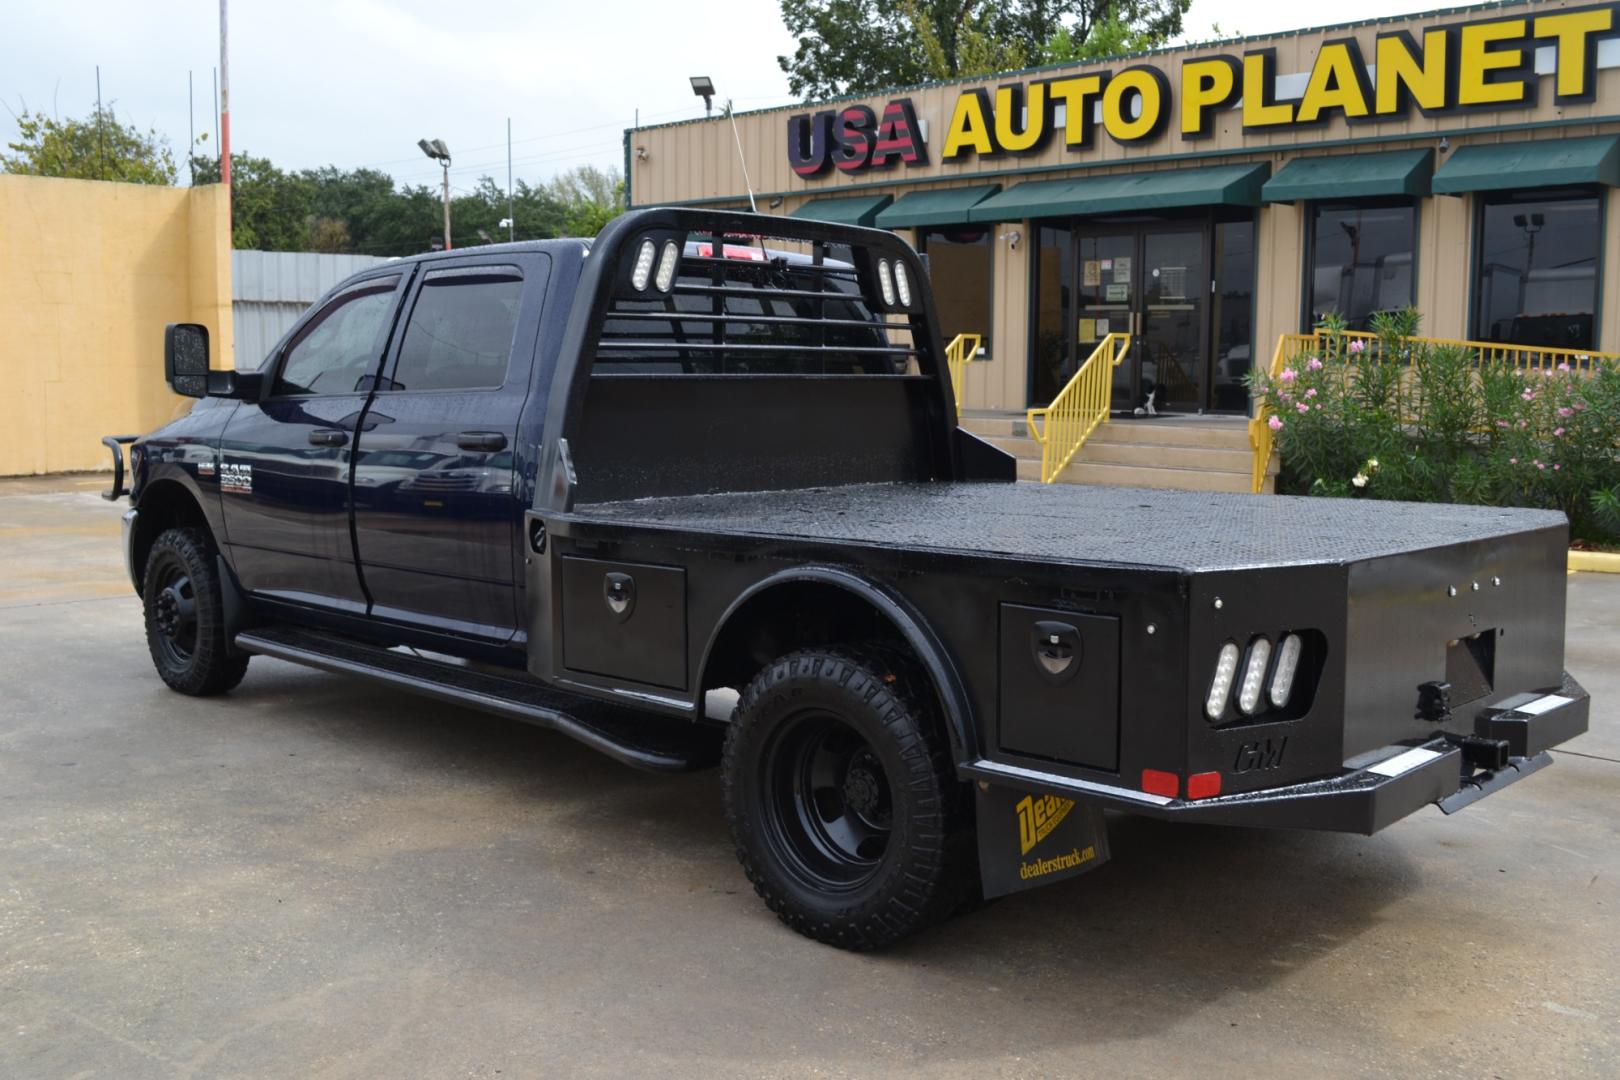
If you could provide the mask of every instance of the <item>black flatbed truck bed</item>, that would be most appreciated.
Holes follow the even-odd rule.
[[[1588,697],[1562,669],[1566,527],[1561,515],[1530,511],[1016,484],[1012,458],[960,428],[923,264],[899,239],[873,230],[721,212],[649,209],[621,217],[594,242],[500,245],[369,268],[313,308],[257,373],[209,373],[203,328],[171,327],[166,366],[173,388],[209,401],[133,447],[125,548],[158,671],[174,689],[197,694],[229,691],[253,654],[274,656],[552,728],[643,769],[684,770],[720,762],[728,818],[744,870],[771,909],[803,934],[854,949],[888,944],[984,897],[1057,880],[1107,862],[1106,807],[1180,820],[1371,833],[1433,801],[1449,813],[1548,764],[1547,748],[1586,729]],[[289,357],[330,312],[359,297],[373,305],[382,355],[335,353],[342,394],[280,390]],[[416,375],[400,360],[420,307],[452,320],[455,296],[473,297],[465,347],[439,325]],[[503,317],[515,327],[508,356],[489,327]],[[730,716],[711,710],[719,691],[739,695]]]
[[[763,541],[792,540],[894,550],[927,551],[1078,566],[1132,567],[1189,572],[1346,563],[1502,537],[1520,532],[1564,529],[1567,522],[1558,512],[1527,509],[1248,495],[1063,484],[960,483],[870,484],[769,491],[712,493],[588,504],[563,517],[578,529],[662,530],[713,538],[731,536]]]

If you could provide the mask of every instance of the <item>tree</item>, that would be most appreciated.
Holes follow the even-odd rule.
[[[284,172],[267,159],[243,153],[232,153],[231,207],[233,248],[272,251],[310,251],[310,229],[314,197],[313,185],[303,176]],[[196,183],[219,182],[218,162],[211,158],[195,156],[192,161]]]
[[[1191,0],[903,0],[780,0],[784,24],[801,42],[794,55],[777,57],[794,94],[811,99],[869,92],[928,81],[988,74],[1043,62],[1093,58],[1162,45],[1179,32]]]
[[[25,110],[17,119],[20,140],[7,145],[13,155],[0,155],[0,164],[7,172],[30,175],[103,180],[173,186],[178,173],[167,140],[153,129],[143,133],[137,127],[119,122],[111,104],[96,109],[84,120],[69,118],[60,120]]]
[[[405,256],[432,250],[442,242],[443,221],[440,188],[435,184],[397,188],[391,175],[374,169],[341,170],[334,165],[288,173],[268,160],[241,153],[232,155],[232,246],[241,249],[354,253],[384,256]],[[517,180],[509,203],[507,191],[487,175],[452,198],[453,243],[456,248],[506,240],[509,231],[500,222],[512,216],[511,237],[520,240],[566,236],[591,236],[622,209],[623,185],[616,169],[600,170],[587,164],[536,186]],[[191,160],[196,183],[218,183],[221,175],[216,159],[198,155]]]
[[[595,236],[613,218],[624,210],[624,184],[619,171],[611,167],[605,170],[586,164],[559,174],[542,187],[564,210],[563,235],[585,237]]]

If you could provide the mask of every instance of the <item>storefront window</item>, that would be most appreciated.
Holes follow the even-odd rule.
[[[1314,326],[1330,311],[1342,316],[1351,330],[1367,330],[1373,314],[1402,309],[1414,303],[1414,261],[1416,212],[1413,204],[1361,205],[1314,204],[1312,218],[1309,325]]]
[[[1474,306],[1474,337],[1491,342],[1573,348],[1594,348],[1601,223],[1598,197],[1587,190],[1562,194],[1539,192],[1488,198],[1482,206]]]
[[[1252,220],[1216,223],[1214,227],[1214,264],[1216,275],[1213,317],[1213,339],[1215,343],[1212,406],[1216,411],[1243,412],[1247,410],[1249,393],[1244,380],[1253,363],[1253,297],[1255,270],[1254,225]]]
[[[947,344],[960,333],[981,334],[984,356],[988,356],[991,345],[991,226],[985,226],[919,229],[919,250],[927,256],[931,284],[936,304],[943,343]]]
[[[1039,227],[1035,229],[1034,267],[1035,311],[1035,331],[1031,349],[1032,359],[1030,397],[1031,403],[1046,404],[1056,394],[1068,377],[1067,353],[1073,300],[1072,263],[1073,233],[1066,227]]]

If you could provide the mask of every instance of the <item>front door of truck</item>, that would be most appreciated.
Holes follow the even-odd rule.
[[[407,300],[402,328],[358,433],[354,478],[355,540],[375,618],[497,642],[511,639],[519,624],[516,565],[522,509],[517,501],[517,470],[526,460],[515,440],[528,389],[548,260],[543,254],[506,255],[438,261],[420,277]]]
[[[272,385],[261,401],[241,403],[222,434],[219,479],[227,542],[234,568],[244,588],[266,596],[364,613],[365,599],[356,569],[350,532],[349,474],[356,427],[380,365],[406,275],[396,271],[365,278],[342,291],[303,319],[271,362]]]

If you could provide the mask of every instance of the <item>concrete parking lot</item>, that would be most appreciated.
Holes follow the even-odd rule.
[[[1570,577],[1569,666],[1594,694],[1593,730],[1556,755],[1556,765],[1448,819],[1431,807],[1371,839],[1110,821],[1115,861],[1092,875],[1004,900],[879,956],[846,955],[789,934],[754,898],[731,854],[713,773],[663,779],[633,772],[554,734],[259,658],[236,693],[204,702],[169,693],[150,670],[137,602],[122,575],[115,508],[94,496],[103,480],[0,481],[0,1077],[866,1076],[910,1072],[952,1076],[1617,1076],[1620,1067],[1620,575]]]

